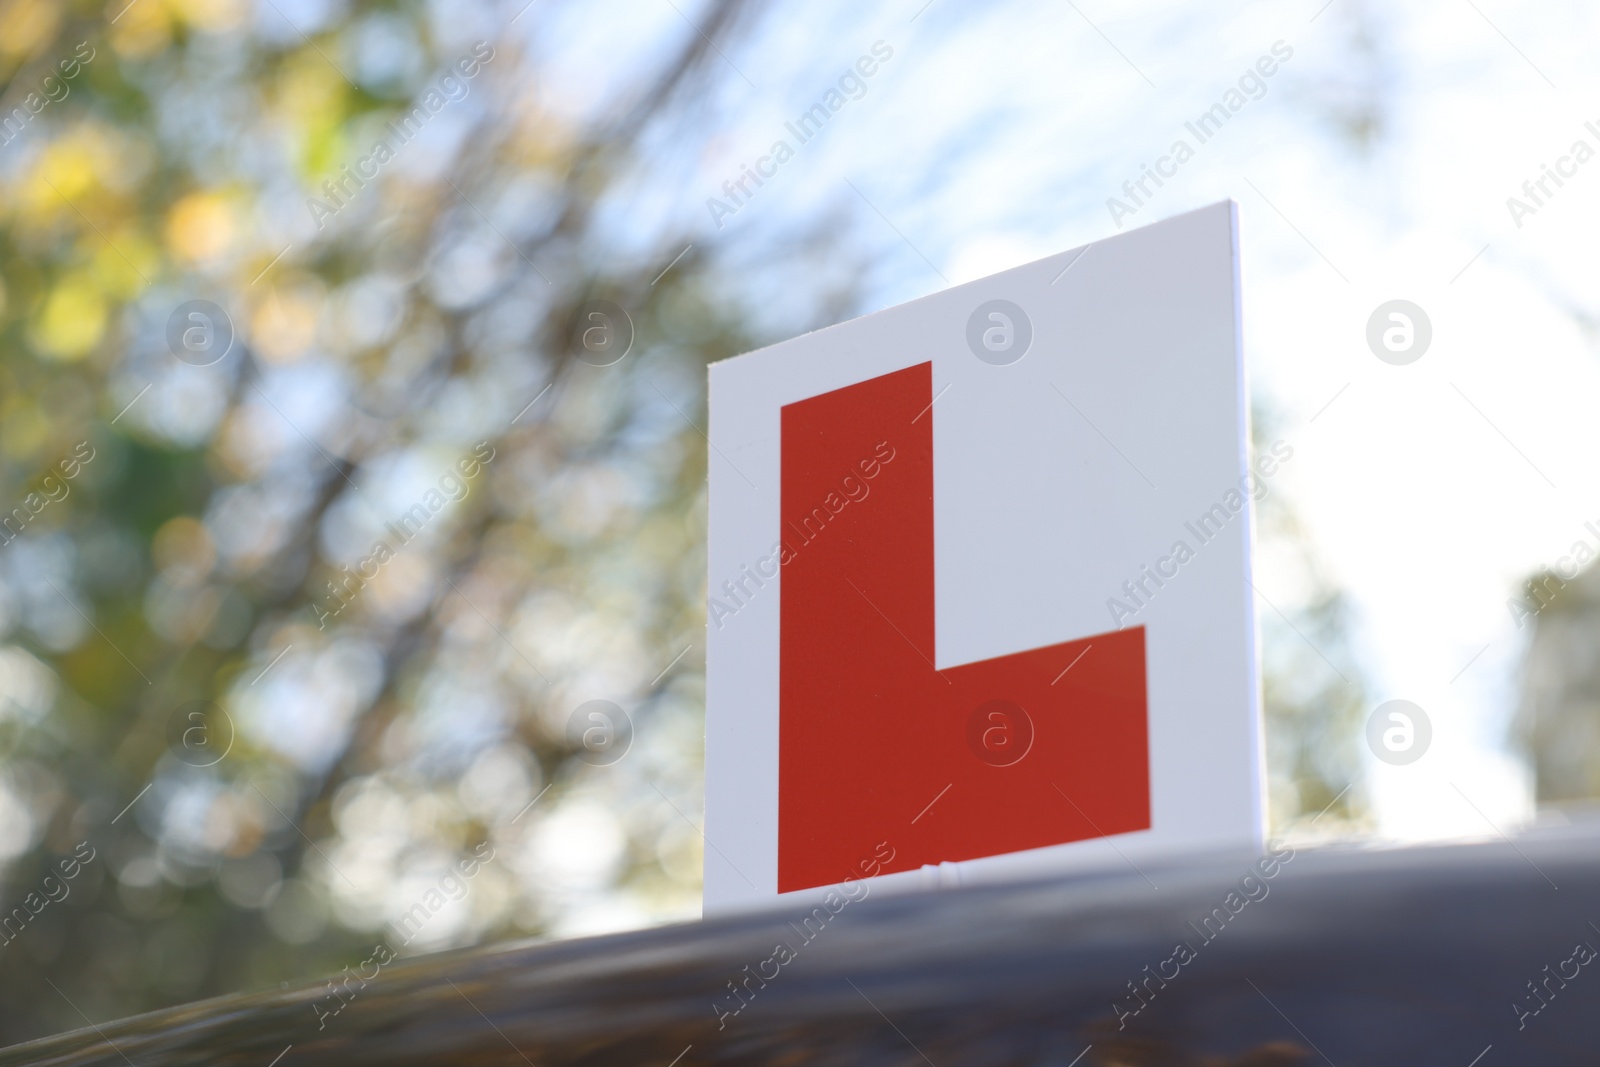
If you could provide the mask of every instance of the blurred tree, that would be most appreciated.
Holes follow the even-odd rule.
[[[1353,644],[1349,603],[1318,557],[1314,543],[1289,498],[1268,479],[1266,493],[1257,504],[1257,619],[1260,627],[1268,784],[1268,812],[1271,831],[1315,838],[1371,828],[1360,783],[1362,764],[1359,746],[1369,697]],[[1253,421],[1256,455],[1266,454],[1275,438],[1273,417],[1258,408]],[[1275,576],[1270,599],[1260,588],[1264,571]]]
[[[1513,726],[1514,737],[1533,765],[1536,803],[1544,805],[1591,802],[1600,796],[1600,672],[1594,652],[1600,632],[1600,572],[1590,566],[1566,578],[1552,569],[1535,574],[1507,604],[1520,628],[1532,627],[1522,669],[1522,692]],[[1576,558],[1581,563],[1592,555],[1586,543]]]
[[[660,209],[682,135],[737,77],[724,51],[754,19],[741,0],[711,0],[629,53],[629,27],[601,27],[607,45],[576,61],[539,47],[576,21],[571,0],[472,5],[386,0],[0,0],[0,637],[0,982],[0,1044],[203,996],[371,964],[376,944],[403,953],[527,933],[573,933],[698,912],[704,550],[704,363],[770,341],[729,295],[737,254],[716,261]],[[1349,811],[1351,687],[1342,602],[1317,580],[1279,616],[1263,610],[1274,820]],[[780,235],[819,326],[859,309],[859,274],[839,248],[837,216]],[[1263,504],[1264,538],[1297,537],[1275,494]],[[562,61],[585,69],[554,95],[539,85]]]
[[[360,966],[380,943],[401,953],[523,932],[566,932],[697,913],[703,551],[704,363],[756,345],[700,256],[671,226],[631,232],[633,199],[659,145],[727,73],[718,54],[742,15],[740,0],[715,0],[581,102],[538,93],[540,22],[558,24],[571,8],[403,3],[250,3],[246,0],[0,0],[0,347],[0,508],[10,515],[0,556],[0,859],[12,920],[0,937],[0,1044],[206,995]]]
[[[1374,830],[1363,779],[1365,718],[1373,706],[1357,645],[1352,603],[1325,561],[1290,497],[1274,485],[1256,509],[1257,618],[1260,629],[1270,832],[1314,840]],[[1357,1],[1319,14],[1321,29],[1331,35],[1293,89],[1295,108],[1306,123],[1324,130],[1341,153],[1371,161],[1379,154],[1394,133],[1394,100],[1399,80],[1386,8]],[[1284,430],[1272,406],[1257,397],[1253,419],[1254,447],[1260,454]],[[1259,589],[1266,574],[1275,578],[1268,592]]]

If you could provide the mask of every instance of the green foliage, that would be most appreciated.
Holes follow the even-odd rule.
[[[696,253],[652,280],[688,241],[669,231],[623,250],[598,216],[645,160],[646,133],[692,97],[708,45],[694,36],[587,126],[545,108],[527,91],[537,71],[510,33],[417,139],[317,228],[308,207],[475,44],[416,5],[357,4],[302,34],[273,5],[224,0],[115,0],[107,7],[0,1],[0,74],[13,107],[48,73],[71,90],[5,134],[0,162],[0,508],[23,508],[0,553],[0,864],[14,920],[0,944],[0,1044],[199,997],[354,967],[381,941],[402,954],[507,936],[587,929],[696,913],[703,610],[704,364],[755,345]],[[627,758],[598,766],[567,727],[573,708],[592,698],[616,701],[633,721]],[[574,358],[586,308],[601,294],[625,308],[637,336],[626,359],[601,367]],[[210,300],[225,316],[193,321],[200,352],[173,349],[167,320],[188,300]],[[427,529],[406,539],[388,529],[421,502]],[[82,843],[95,857],[65,882],[58,867]],[[711,39],[723,33],[736,5],[722,3],[702,25]],[[404,937],[394,923],[421,903],[428,921]],[[61,65],[82,41],[94,54],[70,78]],[[221,359],[203,344],[230,326],[236,340]],[[481,445],[493,457],[468,476],[458,464]],[[69,475],[61,465],[82,442],[94,456]],[[494,855],[468,878],[459,872],[484,847]]]
[[[1268,491],[1256,505],[1256,612],[1261,634],[1269,825],[1272,833],[1321,838],[1368,828],[1359,744],[1368,703],[1366,684],[1352,640],[1353,627],[1349,601],[1316,553],[1314,543],[1285,491],[1268,479]],[[1275,438],[1271,416],[1258,409],[1253,420],[1257,455]]]

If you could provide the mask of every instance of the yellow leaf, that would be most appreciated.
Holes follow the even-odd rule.
[[[119,299],[126,299],[138,294],[160,269],[160,250],[130,226],[106,233],[109,241],[99,241],[92,257],[92,269],[97,282],[105,293]]]
[[[35,346],[46,355],[60,360],[73,361],[80,359],[95,347],[103,335],[107,322],[108,310],[105,298],[90,276],[76,271],[61,278],[47,296],[35,321],[32,333]]]
[[[228,202],[221,196],[213,193],[194,193],[181,198],[171,209],[167,217],[166,240],[176,257],[195,263],[213,262],[224,254],[232,242],[235,230],[233,214]]]
[[[130,4],[128,0],[111,0],[109,7],[122,13],[115,15],[108,13],[108,18],[116,17],[111,32],[112,47],[120,55],[130,58],[144,58],[166,49],[172,41],[172,16],[163,0],[136,0]]]
[[[208,32],[220,32],[232,29],[242,21],[245,11],[243,0],[171,0],[171,5],[177,17],[187,24]]]
[[[0,0],[0,52],[10,56],[30,55],[56,33],[66,5],[44,0]]]
[[[323,295],[318,286],[289,282],[272,290],[255,308],[251,320],[251,344],[256,354],[269,362],[286,363],[295,361],[302,357],[315,338],[319,311],[323,303]]]

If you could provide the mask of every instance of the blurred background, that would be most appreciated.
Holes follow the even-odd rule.
[[[337,0],[0,0],[0,903],[0,1044],[202,997],[369,966],[378,945],[398,956],[521,936],[566,936],[697,917],[699,905],[705,566],[706,363],[1230,196],[1241,204],[1246,352],[1258,444],[1294,447],[1256,516],[1273,832],[1304,840],[1485,837],[1578,811],[1600,786],[1600,515],[1590,436],[1600,383],[1592,277],[1600,175],[1573,142],[1600,149],[1590,6],[1451,0],[1413,4],[910,0],[874,6],[746,0],[464,3]],[[1267,54],[1282,62],[1177,175],[1135,204],[1123,190]],[[863,55],[888,53],[829,123],[758,187],[732,184]],[[1379,361],[1365,339],[1374,308],[1412,300],[1431,321],[1431,347],[1409,366]],[[1425,709],[1432,740],[1416,762],[1391,766],[1365,742],[1369,715],[1390,698]]]

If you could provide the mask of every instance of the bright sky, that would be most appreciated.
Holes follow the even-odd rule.
[[[866,312],[1118,232],[1106,202],[1183,137],[1199,150],[1123,225],[1139,225],[1230,196],[1241,204],[1246,359],[1252,387],[1297,451],[1274,485],[1296,505],[1333,580],[1349,591],[1374,702],[1406,698],[1426,710],[1435,733],[1429,754],[1406,768],[1370,761],[1370,793],[1384,833],[1405,839],[1491,833],[1531,816],[1531,782],[1505,744],[1525,640],[1505,604],[1523,578],[1585,540],[1599,551],[1600,481],[1586,445],[1600,393],[1593,335],[1600,299],[1587,288],[1600,209],[1600,161],[1560,162],[1580,139],[1600,152],[1600,91],[1586,54],[1600,11],[1572,0],[1534,7],[1497,0],[1434,0],[1399,6],[1353,0],[1184,4],[1169,0],[1031,0],[983,5],[907,0],[866,10],[844,2],[785,10],[726,54],[727,80],[701,125],[682,131],[681,166],[642,174],[621,217],[689,228],[703,251],[738,260],[744,299],[782,333],[797,327],[819,280],[854,264],[807,255],[788,237],[819,217],[837,218],[864,274]],[[584,8],[583,29],[576,24],[550,71],[551,98],[577,113],[596,105],[619,69],[695,17],[696,8],[644,7],[619,23]],[[719,228],[706,204],[778,138],[878,41],[893,51],[838,114]],[[1397,298],[1419,304],[1432,324],[1431,347],[1404,367],[1381,362],[1366,345],[1366,323],[1378,305]],[[1186,128],[1278,45],[1278,69],[1203,147]],[[1517,225],[1505,201],[1557,163],[1572,174]],[[1288,574],[1258,573],[1262,591],[1293,602]],[[1369,129],[1365,147],[1342,129]]]
[[[1494,0],[1455,0],[1382,7],[1347,0],[1210,5],[1092,0],[967,6],[914,0],[872,12],[814,12],[737,50],[720,124],[670,208],[717,247],[748,257],[752,287],[780,317],[798,265],[774,236],[800,219],[842,207],[866,254],[869,311],[1117,232],[1105,201],[1188,133],[1184,130],[1278,42],[1293,51],[1252,99],[1125,224],[1134,226],[1229,196],[1241,203],[1246,357],[1254,393],[1274,409],[1297,453],[1280,478],[1332,572],[1358,605],[1357,636],[1376,700],[1411,699],[1432,719],[1434,743],[1424,760],[1398,769],[1371,760],[1371,793],[1384,833],[1407,838],[1491,833],[1530,816],[1530,783],[1504,742],[1525,639],[1505,605],[1521,578],[1568,551],[1600,514],[1600,482],[1586,446],[1600,394],[1592,332],[1600,302],[1585,286],[1600,203],[1600,162],[1561,165],[1577,172],[1516,227],[1505,201],[1583,140],[1599,151],[1600,97],[1581,44],[1594,38],[1596,10],[1573,2],[1529,8]],[[718,230],[705,205],[878,40],[894,50],[856,98]],[[1379,304],[1400,297],[1422,307],[1434,334],[1424,357],[1405,367],[1380,362],[1365,344],[1366,321]],[[1338,131],[1339,123],[1374,126],[1366,150]],[[1264,592],[1282,575],[1258,575]]]

